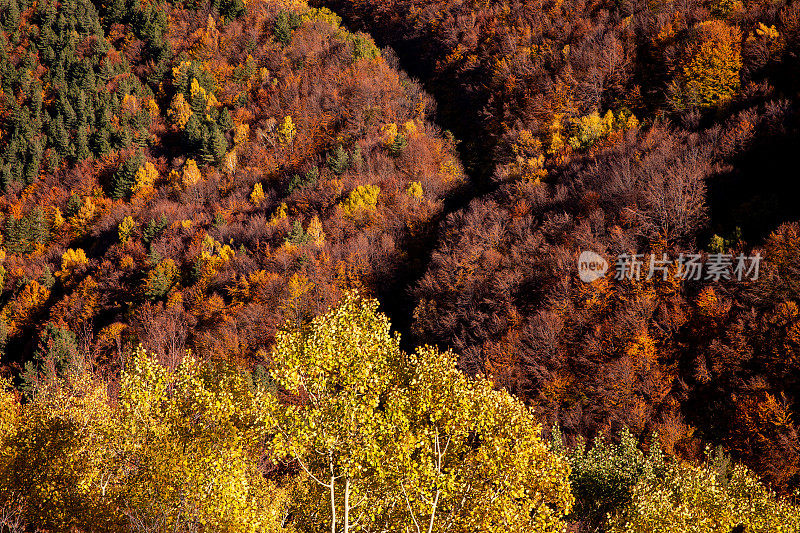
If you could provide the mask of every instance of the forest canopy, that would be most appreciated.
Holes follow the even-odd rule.
[[[800,269],[800,214],[792,195],[800,87],[800,4],[779,0],[606,1],[602,0],[247,0],[0,0],[0,532],[122,531],[549,532],[690,531],[724,533],[800,531]],[[604,276],[587,283],[576,268],[583,251],[613,262],[615,257],[659,257],[665,276]],[[677,277],[687,254],[707,263],[747,256],[761,260],[753,276]]]

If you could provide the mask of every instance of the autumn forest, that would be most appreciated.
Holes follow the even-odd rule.
[[[0,0],[0,533],[46,532],[459,533],[800,533],[800,210],[792,195],[800,133],[800,3],[780,0]],[[581,260],[587,250],[605,264],[596,278],[584,279]],[[707,268],[727,260],[729,270],[687,276],[686,257]]]

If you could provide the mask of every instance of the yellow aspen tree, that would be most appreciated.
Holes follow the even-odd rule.
[[[201,173],[194,159],[188,159],[185,163],[182,172],[182,176],[181,183],[184,188],[188,188],[197,184],[201,179]]]
[[[251,202],[255,205],[260,204],[265,198],[263,187],[260,183],[256,183],[250,197]]]
[[[291,144],[296,136],[296,128],[294,124],[291,116],[286,116],[281,124],[278,128],[277,132],[279,142],[283,144]]]
[[[539,427],[529,409],[505,391],[495,391],[491,382],[483,379],[470,380],[457,369],[454,354],[424,347],[409,355],[401,350],[399,336],[392,333],[387,317],[377,311],[378,303],[351,292],[338,307],[313,320],[309,326],[280,332],[272,358],[271,377],[282,390],[309,399],[302,405],[283,405],[275,395],[271,400],[272,454],[295,460],[306,475],[306,490],[299,493],[291,508],[299,531],[411,531],[468,533],[483,532],[562,532],[573,501],[567,480],[570,471],[565,458],[550,451],[540,438]]]
[[[181,129],[184,129],[193,113],[191,106],[186,100],[182,92],[178,92],[173,99],[167,112],[167,114],[171,121]]]
[[[154,185],[158,177],[158,173],[154,165],[151,162],[147,161],[136,171],[134,185],[132,190],[134,193],[141,192],[152,191]]]
[[[282,531],[290,484],[281,489],[265,479],[258,466],[263,453],[260,444],[265,437],[261,413],[265,391],[255,388],[242,371],[227,364],[204,365],[188,354],[173,371],[161,364],[156,357],[139,347],[121,378],[119,400],[120,437],[118,444],[121,471],[126,472],[124,506],[126,513],[136,525],[157,530],[184,531],[186,527],[200,527],[200,530],[251,533]]]
[[[713,464],[693,465],[674,460],[658,470],[648,469],[633,489],[629,505],[611,518],[608,531],[612,533],[668,533],[679,531],[698,533],[710,533],[734,531],[743,531],[757,533],[794,533],[800,529],[800,508],[781,498],[764,486],[752,472],[742,465],[732,465],[729,472],[720,471]]]
[[[123,531],[127,521],[119,509],[120,497],[119,485],[112,482],[113,450],[111,445],[115,427],[115,420],[107,398],[105,384],[95,386],[88,375],[74,374],[69,380],[41,391],[21,410],[16,429],[4,440],[0,476],[0,499],[17,493],[23,496],[23,515],[27,522],[50,531],[68,531],[76,529],[89,532]]]
[[[306,232],[306,234],[315,245],[322,247],[325,243],[325,235],[322,224],[318,216],[314,215],[308,225]]]
[[[127,242],[132,232],[135,228],[136,224],[132,217],[128,214],[118,226],[118,236],[121,243]]]

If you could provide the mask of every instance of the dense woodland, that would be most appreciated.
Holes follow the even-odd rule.
[[[793,147],[798,146],[798,106],[800,3],[723,1],[697,2],[509,1],[453,2],[338,0],[330,3],[355,27],[366,29],[415,67],[442,108],[442,121],[463,139],[462,154],[473,172],[477,198],[447,219],[425,275],[414,287],[414,331],[420,340],[455,349],[466,372],[487,374],[524,399],[550,423],[559,423],[567,435],[589,437],[627,427],[642,439],[655,431],[665,449],[682,457],[699,457],[706,443],[722,444],[786,493],[800,484],[799,379],[794,253],[798,246],[797,205],[790,197]],[[614,256],[624,253],[667,253],[671,259],[686,251],[762,253],[765,267],[757,283],[604,280],[588,288],[576,278],[575,259],[582,249]]]
[[[563,0],[336,0],[305,3],[298,0],[0,0],[0,531],[270,532],[800,532],[800,219],[791,195],[791,157],[799,141],[800,5],[783,1],[619,2]],[[579,279],[575,261],[583,249],[604,254],[762,254],[758,280]]]

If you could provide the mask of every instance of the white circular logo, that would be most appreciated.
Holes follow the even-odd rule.
[[[596,253],[591,251],[583,251],[578,258],[578,271],[580,279],[584,282],[590,283],[604,276],[608,269],[608,263],[603,257]]]

